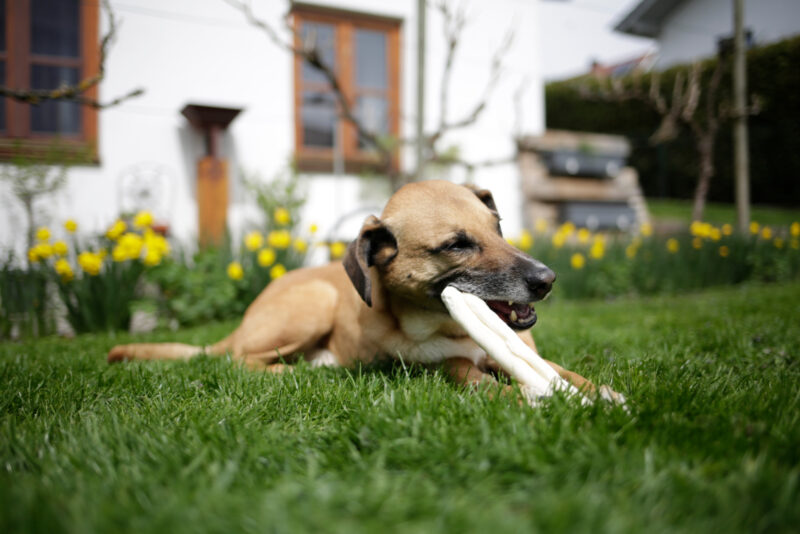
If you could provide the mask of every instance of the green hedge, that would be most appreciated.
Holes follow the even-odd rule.
[[[800,36],[748,51],[748,76],[749,92],[759,97],[762,104],[761,114],[750,118],[750,140],[752,199],[755,204],[800,205],[800,66]],[[691,133],[686,129],[675,141],[653,147],[647,141],[660,122],[659,116],[642,103],[633,101],[622,103],[592,101],[582,98],[579,89],[595,82],[587,76],[548,84],[546,88],[547,128],[612,133],[628,136],[634,149],[629,162],[638,169],[646,195],[656,197],[691,198],[696,181],[697,158]],[[723,123],[718,133],[715,163],[717,172],[712,182],[709,199],[713,201],[733,202],[732,136],[730,123]],[[685,65],[672,68],[662,73],[662,87],[666,96],[670,96],[675,73],[689,67]],[[731,83],[729,63],[723,77],[720,93],[722,98],[729,98]],[[709,76],[715,58],[706,63],[705,74]],[[633,83],[629,77],[623,83]]]

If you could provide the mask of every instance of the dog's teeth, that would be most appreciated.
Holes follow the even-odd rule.
[[[512,322],[518,321],[517,320],[518,318],[516,312],[512,310],[510,314],[510,318]]]

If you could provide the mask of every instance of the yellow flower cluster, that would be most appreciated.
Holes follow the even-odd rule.
[[[292,241],[291,233],[287,230],[283,229],[284,230],[275,230],[270,232],[267,237],[267,242],[269,246],[278,249],[283,250],[287,249],[291,245]]]
[[[119,262],[140,259],[147,266],[157,266],[170,251],[169,245],[164,236],[153,231],[150,227],[154,221],[150,212],[142,211],[135,216],[133,226],[144,229],[143,233],[127,232],[127,224],[122,220],[115,221],[105,232],[105,236],[114,242],[111,254],[112,261]],[[66,283],[74,278],[75,273],[67,258],[70,249],[66,241],[60,240],[50,244],[51,231],[47,228],[43,226],[35,231],[39,242],[27,252],[30,262],[45,260],[53,256],[59,258],[52,264],[54,270]],[[96,276],[100,273],[107,254],[107,250],[102,248],[96,251],[83,251],[78,254],[76,260],[82,271],[91,276]],[[76,233],[78,226],[74,220],[70,219],[64,222],[64,229],[70,233]]]
[[[266,236],[257,230],[250,231],[243,238],[244,247],[250,252],[255,253],[255,261],[259,267],[270,268],[269,273],[271,279],[278,279],[287,273],[287,267],[279,262],[282,252],[291,248],[295,252],[302,255],[308,251],[309,242],[302,237],[293,237],[289,227],[292,223],[292,217],[289,210],[279,206],[273,213],[273,222],[282,228],[270,231]],[[245,273],[245,268],[240,262],[234,261],[227,266],[227,276],[233,280],[243,280]],[[317,224],[311,224],[308,230],[308,234],[313,235],[319,230]]]
[[[291,216],[289,211],[286,208],[280,207],[275,210],[273,218],[276,223],[281,226],[287,226],[291,221]]]
[[[164,236],[152,230],[153,216],[149,211],[141,211],[133,217],[133,227],[145,230],[141,234],[126,231],[128,227],[124,221],[118,219],[106,232],[106,237],[116,242],[111,252],[112,260],[116,262],[122,262],[139,259],[147,266],[154,266],[160,264],[164,256],[169,254],[170,249],[167,241]]]
[[[79,254],[77,259],[78,263],[83,270],[83,271],[92,276],[95,276],[99,274],[102,266],[103,260],[105,255],[101,252],[96,252],[84,251]]]

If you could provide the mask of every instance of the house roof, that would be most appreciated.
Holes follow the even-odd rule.
[[[663,23],[668,14],[679,4],[685,0],[642,0],[619,22],[615,25],[614,30],[623,33],[645,37],[657,37],[661,29]]]

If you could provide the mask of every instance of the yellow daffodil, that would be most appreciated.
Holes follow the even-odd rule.
[[[293,243],[293,247],[297,252],[302,254],[306,252],[308,247],[307,243],[304,239],[300,238],[296,238]]]
[[[258,264],[262,267],[268,267],[273,264],[276,260],[276,255],[275,251],[269,248],[261,250],[258,254],[257,259]]]
[[[68,246],[66,242],[60,240],[53,243],[53,251],[56,255],[61,256],[65,256],[68,252]]]
[[[275,231],[271,231],[268,236],[267,242],[270,247],[282,250],[287,249],[291,244],[292,239],[290,234],[288,230],[277,230]]]
[[[732,235],[733,231],[733,226],[727,223],[722,225],[721,229],[722,233],[724,236],[728,236]]]
[[[74,273],[69,263],[66,259],[62,258],[55,262],[54,267],[55,272],[59,275],[62,280],[66,282],[72,280],[74,277]]]
[[[755,235],[759,233],[760,229],[760,226],[758,222],[754,221],[752,221],[749,225],[749,229],[751,234]]]
[[[280,207],[275,210],[274,215],[274,220],[277,224],[281,226],[285,226],[289,224],[291,219],[290,213],[286,208]]]
[[[264,240],[262,235],[259,231],[255,230],[250,232],[245,236],[244,241],[245,245],[248,250],[253,251],[257,250],[261,248]]]
[[[125,222],[121,220],[117,220],[106,232],[106,237],[112,240],[117,240],[124,233],[127,228],[127,226]]]
[[[588,229],[584,228],[582,228],[578,230],[577,235],[578,240],[580,244],[587,244],[589,241],[591,237],[591,233]]]
[[[673,254],[678,252],[680,248],[680,246],[678,240],[674,238],[669,238],[666,243],[666,247],[669,252]]]
[[[237,281],[243,279],[244,273],[242,266],[239,262],[235,261],[229,264],[227,268],[227,273],[228,277],[232,279]]]
[[[149,228],[153,223],[154,219],[152,214],[148,211],[140,211],[134,218],[133,225],[137,228]]]
[[[49,228],[45,227],[39,227],[36,232],[36,238],[38,241],[45,242],[49,240],[51,235]]]
[[[766,240],[770,240],[773,236],[771,228],[767,226],[764,226],[761,231],[761,237]]]
[[[169,254],[170,250],[169,244],[165,237],[162,235],[152,231],[151,229],[146,229],[143,237],[144,245],[148,254],[152,252],[157,254],[162,257]]]
[[[800,222],[793,222],[790,226],[790,235],[795,238],[800,237]]]
[[[529,250],[533,245],[533,238],[531,234],[527,230],[523,230],[520,235],[519,240],[519,248],[523,250]]]
[[[145,265],[150,267],[155,266],[160,264],[162,259],[162,255],[156,250],[152,249],[147,249],[142,261]]]
[[[626,247],[625,252],[627,258],[632,259],[636,256],[637,252],[637,247],[633,244],[631,244]]]
[[[281,264],[277,264],[270,269],[270,275],[271,279],[275,280],[285,275],[287,271],[285,267]]]
[[[78,225],[76,221],[72,219],[69,219],[64,222],[64,228],[70,233],[74,233],[77,231]]]
[[[724,258],[729,256],[730,252],[730,250],[728,246],[723,245],[719,247],[719,255]]]
[[[575,230],[575,225],[570,221],[566,221],[568,222],[563,223],[559,229],[559,231],[564,233],[566,236],[570,236]]]
[[[547,231],[548,224],[546,220],[542,218],[538,218],[535,222],[534,227],[535,232],[539,233],[543,233]]]
[[[28,260],[31,263],[37,263],[41,260],[40,259],[37,253],[36,247],[33,247],[28,250],[27,254]]]
[[[346,249],[346,245],[341,242],[335,242],[330,245],[330,254],[332,259],[338,259],[344,256]]]
[[[701,238],[699,237],[695,237],[692,241],[692,247],[695,249],[699,250],[702,246],[703,243]]]
[[[111,256],[113,261],[118,263],[123,262],[128,260],[128,256],[126,251],[122,246],[116,245],[112,250]]]
[[[136,259],[140,257],[144,244],[144,240],[139,234],[128,232],[120,237],[116,248],[121,248],[125,256],[125,259]]]
[[[653,232],[653,228],[651,224],[652,223],[646,222],[640,226],[639,231],[643,237],[649,237],[651,236]]]
[[[709,236],[711,240],[715,241],[719,241],[721,239],[722,235],[720,228],[712,227],[709,232]]]
[[[584,266],[586,261],[584,256],[580,253],[575,253],[571,256],[570,261],[571,267],[576,270],[582,269]]]
[[[602,236],[597,236],[592,244],[591,248],[590,246],[589,256],[594,259],[601,259],[604,257],[605,249],[605,242]]]
[[[52,246],[48,243],[44,242],[39,242],[34,248],[36,251],[36,255],[41,259],[46,259],[53,255],[54,251]]]
[[[309,228],[309,230],[310,234],[314,235],[315,234],[318,232],[318,225],[314,223],[312,223]]]
[[[88,251],[83,251],[78,257],[77,261],[83,271],[92,276],[98,275],[102,265],[102,261],[99,255]]]
[[[560,249],[565,244],[566,240],[566,235],[560,231],[557,231],[552,237],[551,241],[553,246],[557,249]]]

